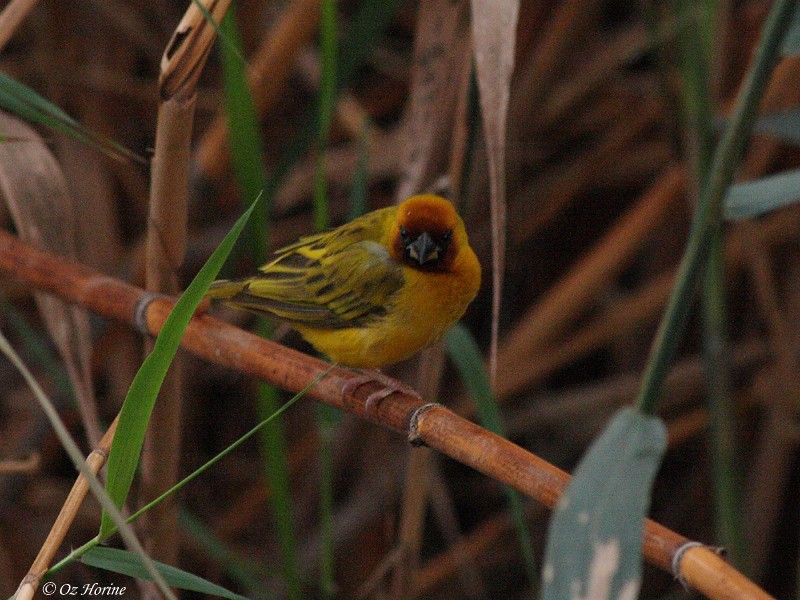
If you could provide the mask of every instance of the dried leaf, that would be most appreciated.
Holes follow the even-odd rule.
[[[488,157],[491,195],[491,220],[493,260],[493,288],[492,333],[490,356],[490,371],[492,383],[496,380],[499,319],[502,282],[505,261],[506,211],[505,153],[507,120],[511,78],[514,66],[514,55],[519,7],[519,0],[472,0],[472,28],[475,60],[481,112]]]
[[[66,257],[77,258],[77,247],[74,205],[62,173],[52,154],[37,133],[24,123],[4,112],[0,112],[0,131],[9,138],[15,140],[0,144],[0,191],[4,197],[21,238]],[[75,391],[80,411],[90,441],[94,446],[101,436],[91,380],[90,367],[91,340],[88,316],[86,311],[45,294],[36,294],[35,298],[41,314],[62,356]],[[51,277],[58,277],[58,273],[52,273]]]

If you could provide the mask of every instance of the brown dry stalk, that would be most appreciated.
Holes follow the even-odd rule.
[[[81,473],[76,480],[61,509],[50,531],[37,556],[23,580],[15,597],[18,600],[32,598],[44,574],[50,567],[54,557],[62,543],[89,489],[88,481]],[[118,420],[116,417],[101,439],[97,446],[89,455],[86,460],[86,464],[91,472],[96,475],[104,465],[111,447]]]
[[[186,247],[188,194],[188,170],[195,97],[193,92],[186,100],[181,95],[161,101],[159,108],[155,150],[152,170],[146,253],[146,286],[149,291],[171,294],[178,293],[178,270],[183,261]],[[142,484],[141,497],[154,498],[177,481],[180,467],[182,428],[181,357],[176,356],[159,393],[160,401],[156,403],[142,454]],[[178,555],[177,506],[174,495],[149,512],[144,523],[147,533],[147,547],[155,559],[173,565]],[[145,353],[152,351],[152,341],[145,344]]]
[[[283,91],[291,71],[297,51],[310,41],[318,28],[320,9],[320,0],[294,0],[290,6],[283,12],[269,32],[266,33],[262,44],[253,56],[248,74],[258,114],[262,116],[272,107]],[[224,114],[220,113],[214,121],[205,131],[197,149],[196,158],[197,166],[207,179],[213,182],[221,178],[225,172],[229,157],[227,146],[227,123]]]
[[[346,396],[341,392],[344,386],[356,373],[335,367],[307,393],[310,397],[409,437],[412,442],[426,445],[484,474],[510,486],[552,508],[569,482],[568,474],[509,441],[490,432],[437,404],[425,404],[423,400],[399,392],[368,412],[365,399],[381,385],[368,383]],[[144,312],[147,332],[154,336],[163,326],[173,306],[166,298],[152,298],[145,291],[80,265],[28,246],[7,232],[0,232],[0,273],[21,283],[52,294],[109,318],[133,324],[143,301],[149,300]],[[182,341],[183,348],[204,359],[233,369],[293,392],[301,390],[330,366],[326,362],[240,330],[203,313],[190,321]],[[740,598],[770,598],[741,574],[725,567],[725,580],[711,585],[707,569],[722,569],[715,554],[707,548],[695,548],[685,554],[678,573],[688,584],[712,598],[729,598],[728,591],[733,588],[741,591]],[[645,525],[643,552],[648,562],[669,572],[676,552],[688,543],[688,539],[648,519]],[[61,276],[52,278],[54,271]]]
[[[216,28],[208,20],[206,16],[195,3],[191,2],[167,45],[161,61],[159,84],[159,89],[162,99],[167,100],[177,96],[187,99],[193,95],[198,81],[216,36]],[[202,0],[202,3],[215,22],[219,23],[225,15],[232,0]]]
[[[407,136],[400,159],[402,174],[394,193],[396,199],[401,200],[434,186],[436,181],[448,168],[456,105],[460,96],[466,88],[464,77],[469,74],[463,69],[464,62],[470,63],[471,49],[469,41],[466,3],[454,3],[447,0],[431,0],[418,4],[412,70],[409,84],[410,90],[403,127]]]
[[[39,470],[41,463],[41,455],[37,452],[35,452],[26,458],[22,459],[6,459],[0,460],[0,475],[5,475],[25,473],[29,474]]]

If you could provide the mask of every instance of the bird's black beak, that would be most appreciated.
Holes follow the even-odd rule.
[[[412,242],[407,245],[406,248],[409,257],[418,262],[419,265],[423,265],[428,262],[437,260],[442,255],[442,248],[437,244],[433,240],[427,232],[424,232]]]

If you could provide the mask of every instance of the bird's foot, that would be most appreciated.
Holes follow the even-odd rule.
[[[367,413],[374,413],[382,401],[393,393],[403,393],[421,399],[421,397],[415,389],[404,383],[388,376],[376,369],[370,369],[357,376],[349,379],[342,389],[342,398],[355,392],[360,387],[368,383],[378,383],[384,387],[370,394],[365,401],[365,409]]]

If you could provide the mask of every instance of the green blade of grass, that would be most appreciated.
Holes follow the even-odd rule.
[[[167,371],[179,346],[183,333],[208,287],[212,283],[256,205],[257,199],[246,212],[241,216],[177,302],[157,338],[152,352],[146,359],[134,378],[120,413],[119,422],[108,459],[106,489],[117,507],[121,507],[126,499],[138,464],[147,427],[154,404]],[[99,538],[104,539],[113,528],[113,522],[105,510],[102,516]]]
[[[484,364],[482,355],[474,338],[467,328],[458,322],[446,335],[445,342],[448,353],[456,365],[463,384],[473,399],[481,424],[488,430],[505,437],[505,433],[498,406]],[[504,486],[517,532],[524,563],[531,588],[536,590],[538,579],[537,572],[529,528],[526,519],[521,495],[514,489]]]
[[[800,169],[799,169],[760,178],[756,180],[735,185],[730,188],[725,198],[725,218],[734,221],[744,220],[762,215],[800,201]]]
[[[224,95],[234,175],[243,198],[265,187],[265,177],[263,144],[252,92],[247,76],[246,66],[238,57],[242,54],[241,39],[233,14],[230,10],[223,22],[222,30],[228,42],[223,48]],[[287,597],[296,600],[302,597],[302,591],[297,558],[297,550],[285,439],[282,422],[275,420],[261,431],[260,438],[267,483],[271,491],[270,501],[278,544],[282,560],[282,570],[287,589]],[[267,185],[264,203],[250,231],[250,246],[253,259],[257,265],[267,261],[268,215],[276,186]],[[272,386],[260,382],[256,397],[256,409],[262,419],[274,413],[280,404],[280,393]],[[270,322],[260,319],[257,326],[257,333],[266,338],[272,337],[273,328]]]
[[[800,146],[800,109],[795,108],[762,116],[758,120],[755,125],[755,131],[760,133],[772,135],[795,146]]]
[[[151,580],[151,576],[144,567],[139,556],[133,553],[119,549],[104,547],[96,547],[82,556],[81,560],[84,564],[116,573],[144,580]],[[226,598],[232,600],[248,600],[243,596],[239,595],[198,576],[168,565],[156,561],[155,565],[157,570],[170,586],[211,596]]]
[[[42,125],[59,132],[70,136],[93,147],[118,160],[132,160],[141,164],[147,164],[147,160],[119,144],[84,127],[57,106],[43,98],[33,90],[3,73],[0,73],[0,107],[28,121]]]
[[[265,185],[266,177],[264,158],[264,146],[260,131],[260,126],[245,63],[241,60],[242,46],[241,35],[235,21],[235,4],[231,6],[222,22],[220,34],[228,41],[222,48],[223,98],[227,121],[229,145],[235,178],[242,198],[251,198],[261,193]],[[266,252],[268,236],[268,216],[270,205],[269,198],[264,198],[261,207],[254,215],[248,230],[250,246],[257,264],[265,262],[267,258]]]
[[[267,483],[271,492],[270,499],[277,540],[281,555],[283,576],[287,587],[286,596],[293,600],[302,599],[302,591],[297,554],[297,545],[295,531],[295,523],[290,483],[290,475],[287,458],[287,451],[283,424],[281,420],[274,420],[261,430],[260,436],[262,456]],[[256,400],[256,409],[261,418],[274,412],[280,403],[279,391],[273,386],[260,384]],[[267,321],[259,320],[258,333],[264,337],[272,337],[273,328]]]
[[[368,119],[364,119],[364,121],[361,125],[359,140],[359,150],[358,161],[354,175],[350,194],[348,216],[348,220],[352,220],[362,215],[366,212],[368,204],[369,181],[368,179],[369,151],[367,140],[370,126]]]
[[[709,408],[713,425],[710,429],[713,462],[716,528],[719,542],[728,548],[734,564],[741,566],[746,550],[741,523],[741,496],[735,483],[738,478],[735,436],[728,435],[736,430],[732,405],[730,373],[728,355],[725,279],[723,252],[722,221],[716,217],[709,225],[711,232],[702,288],[703,340]],[[716,0],[689,2],[682,0],[684,14],[689,16],[680,30],[677,41],[683,49],[680,65],[684,83],[682,91],[687,112],[687,137],[695,142],[689,145],[695,178],[700,189],[705,187],[709,179],[715,143],[714,94],[711,71],[714,60],[717,23],[720,8]]]

